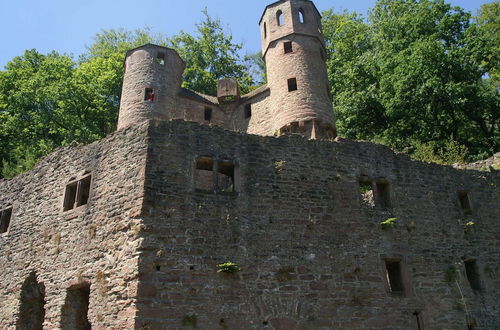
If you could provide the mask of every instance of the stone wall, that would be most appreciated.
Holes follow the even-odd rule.
[[[381,328],[404,329],[424,329],[463,329],[473,324],[479,329],[498,328],[499,290],[498,216],[500,212],[498,171],[483,172],[415,162],[380,145],[338,139],[334,141],[311,141],[298,136],[269,137],[241,134],[181,120],[159,121],[120,131],[90,146],[66,146],[45,158],[30,172],[0,183],[0,210],[12,205],[13,214],[8,232],[0,235],[0,265],[3,275],[0,290],[0,328],[10,329],[43,322],[44,328],[66,328],[89,321],[93,329],[171,329],[196,327],[204,329],[368,329]],[[92,177],[88,204],[63,212],[66,184],[87,176],[89,171]],[[195,162],[202,155],[217,163],[214,173],[195,177]],[[217,271],[217,265],[229,261],[236,263],[242,270],[232,274]],[[85,310],[88,299],[88,319],[76,317]],[[360,192],[360,183],[371,186],[373,190]]]
[[[74,314],[83,309],[81,301],[72,301],[74,296],[85,297],[85,290],[90,284],[88,320],[94,329],[120,329],[133,328],[136,313],[135,306],[137,287],[138,247],[141,241],[139,235],[147,145],[145,125],[132,129],[125,129],[102,140],[83,147],[72,145],[60,149],[41,160],[33,170],[9,180],[0,180],[0,208],[12,206],[12,216],[8,232],[0,235],[0,267],[1,271],[0,292],[0,329],[31,329],[28,324],[35,325],[40,320],[46,329],[61,328],[68,329],[78,322]],[[63,207],[66,184],[85,175],[91,174],[90,196],[87,204],[64,212]],[[26,303],[21,307],[21,300]]]
[[[142,238],[140,256],[136,327],[171,329],[194,326],[204,329],[226,328],[231,329],[417,329],[419,321],[421,329],[464,329],[473,324],[479,329],[492,329],[498,327],[499,278],[498,217],[500,213],[498,172],[467,171],[413,161],[380,145],[338,139],[334,142],[310,141],[297,136],[267,137],[240,134],[181,121],[154,122],[149,131],[150,146],[147,164]],[[195,159],[201,155],[210,155],[215,159],[233,159],[238,180],[236,193],[197,191],[194,177]],[[386,209],[377,196],[373,206],[363,202],[359,181],[372,181],[375,195],[384,189],[390,204]],[[391,291],[387,278],[386,263],[399,265],[402,289]],[[476,261],[480,290],[472,290],[463,262]],[[235,274],[217,273],[217,263],[235,262],[243,269]],[[464,210],[457,192],[466,192],[472,209]],[[381,222],[395,217],[395,224],[382,226]]]

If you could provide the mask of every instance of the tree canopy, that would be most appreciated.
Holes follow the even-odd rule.
[[[440,160],[445,163],[468,160],[489,155],[498,150],[499,145],[498,120],[498,85],[493,82],[498,66],[498,52],[492,39],[498,37],[494,30],[495,16],[498,24],[498,14],[489,14],[493,11],[483,8],[479,18],[471,19],[471,15],[458,7],[453,7],[442,0],[379,0],[366,20],[355,13],[335,13],[328,11],[324,13],[323,24],[328,46],[328,70],[340,134],[353,138],[377,141],[424,158]],[[418,155],[430,153],[435,157],[426,158]]]

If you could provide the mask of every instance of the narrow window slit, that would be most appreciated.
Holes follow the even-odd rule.
[[[245,107],[245,118],[250,118],[252,115],[252,109],[251,104],[246,104]]]
[[[288,90],[289,92],[294,91],[298,89],[297,86],[297,82],[296,78],[291,78],[287,80],[288,86]]]
[[[204,110],[204,120],[206,121],[210,121],[212,118],[212,109],[208,107],[207,106]]]
[[[390,190],[389,183],[385,182],[378,182],[376,183],[377,199],[379,207],[383,209],[387,209],[391,207],[390,192]]]
[[[469,193],[466,191],[458,191],[458,196],[460,204],[462,210],[465,215],[469,215],[472,214],[471,203],[470,204]]]
[[[298,11],[299,18],[299,22],[302,24],[306,23],[305,22],[304,16],[304,12],[302,8],[301,7]]]
[[[393,260],[385,260],[386,275],[390,290],[393,293],[399,294],[403,294],[404,290],[401,269],[401,262]]]
[[[282,26],[284,23],[284,19],[283,14],[281,10],[278,10],[276,14],[277,21],[277,25],[280,26]]]
[[[479,274],[476,260],[466,260],[468,261],[464,261],[464,263],[466,271],[467,278],[471,287],[474,291],[480,291],[481,289],[480,277]]]
[[[423,324],[421,312],[415,311],[413,314],[415,318],[416,327],[414,327],[418,330],[423,330]]]
[[[5,233],[8,231],[12,214],[12,208],[8,208],[0,212],[0,234]]]

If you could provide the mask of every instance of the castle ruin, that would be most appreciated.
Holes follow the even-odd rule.
[[[237,80],[219,80],[216,97],[181,88],[184,63],[174,50],[149,44],[127,52],[117,132],[86,146],[68,145],[43,158],[34,169],[9,180],[0,180],[0,329],[487,329],[499,329],[499,238],[500,195],[499,172],[460,169],[415,161],[384,146],[336,138],[335,120],[329,92],[320,15],[312,2],[305,0],[281,0],[267,6],[259,22],[268,83],[246,95],[240,95]]]

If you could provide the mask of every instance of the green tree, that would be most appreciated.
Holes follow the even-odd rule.
[[[482,65],[488,73],[491,78],[498,84],[500,80],[500,2],[498,1],[482,4],[477,15],[474,19],[478,27],[482,34],[485,47],[482,49],[483,59]]]
[[[355,138],[363,138],[385,143],[397,149],[412,152],[421,144],[433,146],[435,155],[452,144],[466,147],[473,158],[488,155],[498,149],[498,89],[491,88],[485,81],[484,55],[491,51],[483,32],[470,19],[471,15],[458,7],[453,7],[441,0],[379,0],[366,21],[354,14],[345,13],[337,14],[326,13],[324,23],[329,53],[329,73],[335,105],[338,113],[338,124],[340,133]]]
[[[248,72],[239,53],[243,45],[232,42],[232,35],[224,32],[220,20],[211,18],[206,9],[203,12],[205,17],[203,21],[196,25],[197,29],[198,35],[194,36],[182,31],[177,35],[169,39],[168,46],[176,50],[186,63],[186,68],[184,72],[184,78],[183,87],[207,94],[212,95],[216,95],[217,80],[224,78],[237,78],[242,93],[246,93],[254,83],[252,77]]]

